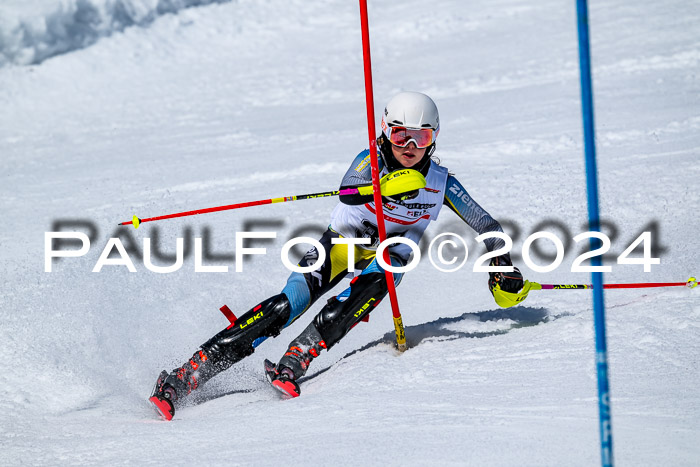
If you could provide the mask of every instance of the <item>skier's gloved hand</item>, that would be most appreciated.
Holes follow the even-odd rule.
[[[493,291],[495,286],[499,285],[501,289],[510,292],[517,293],[522,287],[523,279],[518,269],[514,267],[514,271],[511,273],[493,272],[489,272],[489,276],[488,285],[490,290]],[[509,255],[503,255],[491,259],[489,266],[512,266],[512,262],[510,259]],[[518,275],[520,279],[518,285],[517,280]],[[514,276],[506,278],[505,275]]]
[[[523,276],[517,267],[513,267],[513,272],[489,272],[489,288],[493,291],[496,285],[499,285],[501,290],[512,293],[518,293],[522,288],[524,284]]]
[[[499,285],[501,290],[512,293],[518,293],[523,288],[524,282],[522,274],[517,267],[513,267],[513,272],[491,273],[490,272],[489,285],[492,291],[496,285]]]
[[[525,287],[526,283],[523,279],[522,275],[517,267],[513,267],[513,272],[490,272],[488,282],[489,288],[497,304],[502,307],[506,308],[520,303],[526,298],[529,291],[529,287]],[[509,256],[504,255],[499,257],[493,258],[490,263],[490,266],[512,266]]]

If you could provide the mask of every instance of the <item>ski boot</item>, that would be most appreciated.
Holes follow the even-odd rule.
[[[268,299],[257,305],[238,319],[233,318],[231,324],[206,342],[180,367],[168,373],[164,370],[159,377],[152,395],[149,399],[162,417],[166,420],[172,419],[175,410],[185,397],[215,376],[254,352],[257,341],[276,336],[290,319],[291,307],[287,298],[283,293]]]
[[[149,401],[153,406],[156,411],[163,420],[168,421],[172,420],[175,413],[174,402],[177,398],[176,389],[166,382],[168,375],[167,371],[162,371],[156,383],[152,394]]]
[[[284,399],[288,399],[298,397],[300,394],[300,388],[298,384],[295,380],[293,371],[290,368],[282,366],[279,367],[273,363],[266,359],[265,358],[264,365],[265,373],[270,384],[276,389],[281,392]]]
[[[265,372],[268,379],[271,384],[288,398],[298,397],[300,394],[300,389],[297,380],[305,375],[310,363],[314,358],[318,357],[321,350],[327,348],[325,343],[318,332],[314,323],[310,323],[304,331],[293,341],[285,354],[277,365],[265,360]]]

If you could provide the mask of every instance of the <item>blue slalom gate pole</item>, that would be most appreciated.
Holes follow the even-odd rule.
[[[586,169],[589,225],[590,231],[600,231],[596,157],[593,109],[593,97],[591,73],[588,16],[587,0],[577,0],[578,33],[583,122]],[[605,315],[602,271],[594,271],[592,275],[597,377],[598,387],[599,421],[601,456],[601,462],[603,466],[613,466],[613,444],[611,418],[608,373]],[[592,258],[592,266],[602,266],[601,254]],[[598,248],[599,240],[591,238],[591,250]]]

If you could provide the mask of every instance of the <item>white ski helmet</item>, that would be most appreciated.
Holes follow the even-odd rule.
[[[386,105],[382,119],[382,130],[386,135],[386,128],[392,126],[399,126],[416,129],[429,128],[439,132],[439,115],[437,107],[432,99],[428,96],[422,93],[416,92],[401,92],[392,98]]]
[[[420,164],[419,170],[428,168],[430,157],[435,149],[435,142],[440,129],[438,108],[430,97],[422,93],[416,92],[401,92],[393,97],[386,105],[381,121],[382,135],[380,139],[380,147],[383,159],[389,170],[396,170],[402,166],[396,161],[391,150],[391,135],[393,127],[400,127],[418,130],[422,129],[431,130],[429,138],[422,145],[415,139],[409,137],[404,145],[411,141],[415,143],[417,147],[427,147],[426,154]]]

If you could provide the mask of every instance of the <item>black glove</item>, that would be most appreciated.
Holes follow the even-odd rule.
[[[511,293],[518,293],[522,288],[524,283],[522,274],[516,266],[512,272],[490,272],[488,282],[489,288],[492,292],[496,285],[499,285],[501,290]],[[492,258],[489,266],[512,266],[512,263],[507,255]]]

